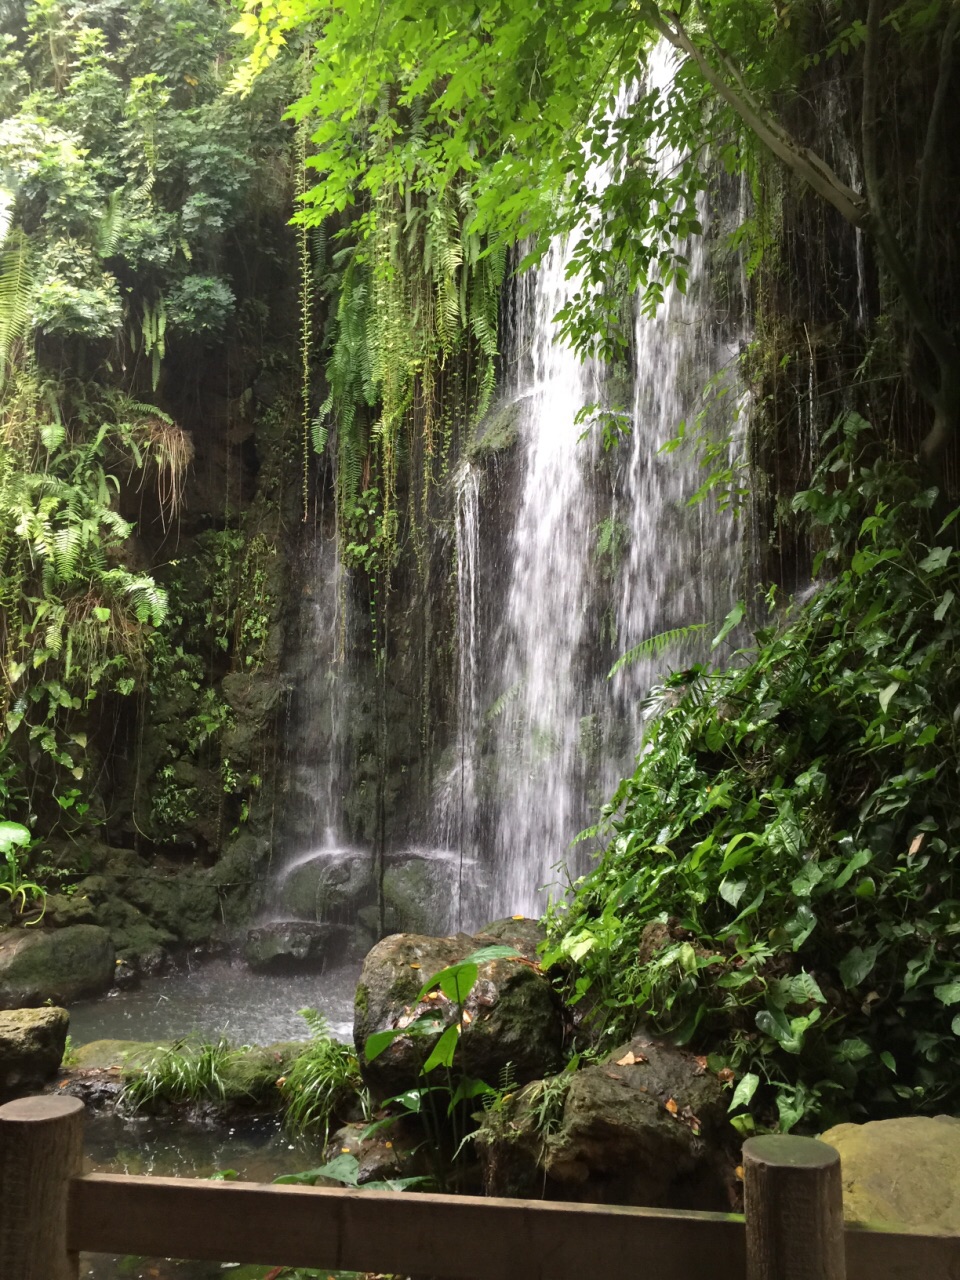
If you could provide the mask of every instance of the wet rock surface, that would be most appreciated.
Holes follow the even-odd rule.
[[[421,988],[437,972],[488,946],[512,945],[519,955],[480,962],[478,977],[465,1002],[462,1031],[455,1059],[455,1070],[495,1084],[506,1069],[519,1084],[549,1073],[559,1067],[564,1033],[563,1011],[550,982],[539,969],[528,930],[505,927],[500,933],[462,934],[441,938],[412,934],[391,935],[377,944],[365,959],[356,993],[354,1037],[365,1080],[376,1097],[387,1097],[422,1083],[421,1068],[443,1029],[458,1021],[459,1007],[438,991],[418,1000]],[[404,1029],[426,1013],[436,1018],[437,1030],[429,1035],[400,1035],[373,1062],[367,1062],[363,1046],[374,1031]]]
[[[92,924],[79,924],[59,929],[8,930],[0,936],[0,1010],[39,1006],[49,1001],[66,1005],[83,996],[98,994],[111,986],[114,978],[115,954],[110,934],[103,928]]]
[[[478,1143],[484,1165],[486,1192],[494,1195],[535,1196],[589,1202],[722,1210],[731,1208],[738,1137],[726,1118],[727,1097],[722,1082],[707,1068],[705,1060],[642,1035],[611,1052],[606,1061],[567,1076],[535,1082],[486,1116]]]
[[[944,1115],[935,1117],[915,1116],[857,1124],[849,1123],[836,1126],[822,1134],[822,1139],[840,1152],[845,1216],[848,1221],[881,1224],[909,1230],[960,1233],[960,1119]]]
[[[69,1014],[62,1008],[50,1007],[6,1010],[0,1013],[0,1100],[42,1085],[55,1075],[62,1059],[69,1025]]]
[[[346,951],[351,932],[344,926],[306,921],[279,921],[256,926],[248,930],[241,949],[242,958],[254,971],[277,972],[323,967],[324,963],[341,959]]]

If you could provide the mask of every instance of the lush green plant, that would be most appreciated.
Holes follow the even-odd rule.
[[[348,1153],[342,1153],[321,1167],[299,1173],[279,1176],[274,1181],[279,1184],[302,1185],[314,1185],[324,1180],[330,1180],[355,1189],[401,1191],[409,1187],[417,1185],[421,1186],[431,1180],[425,1176],[416,1176],[392,1179],[374,1180],[360,1184],[359,1179],[360,1174],[359,1163],[355,1156]]]
[[[725,667],[694,666],[671,677],[651,696],[656,712],[634,774],[621,783],[597,832],[609,840],[596,870],[577,884],[571,906],[553,911],[546,964],[568,967],[573,1000],[587,999],[595,1032],[607,1043],[644,1023],[678,1041],[715,1051],[714,1065],[740,1077],[731,1103],[738,1126],[820,1124],[832,1118],[956,1107],[960,1050],[960,884],[960,793],[956,711],[960,698],[960,571],[953,542],[955,511],[941,520],[936,490],[924,488],[909,466],[884,461],[863,420],[848,413],[809,490],[797,495],[793,506],[809,518],[821,550],[808,598],[778,617],[771,592],[772,621]],[[721,644],[745,613],[739,605],[716,640]]]
[[[41,886],[23,877],[18,850],[30,845],[31,837],[29,830],[18,823],[2,820],[0,824],[0,850],[6,865],[6,877],[0,880],[0,892],[6,893],[12,905],[19,903],[19,909],[26,912],[28,900],[32,900],[39,909],[38,917],[28,923],[38,923],[44,914],[46,894]]]
[[[294,1060],[281,1084],[285,1126],[295,1134],[322,1133],[325,1143],[328,1137],[331,1121],[343,1115],[345,1109],[359,1102],[365,1115],[369,1112],[369,1100],[363,1085],[357,1058],[348,1046],[334,1039],[327,1021],[323,1015],[312,1009],[299,1010],[310,1029],[310,1040],[307,1048]]]
[[[430,1011],[420,1015],[405,1027],[374,1032],[368,1036],[364,1046],[366,1061],[373,1061],[397,1039],[409,1037],[424,1044],[423,1061],[420,1070],[423,1084],[386,1100],[383,1105],[405,1115],[419,1117],[435,1155],[443,1151],[451,1138],[454,1162],[471,1132],[475,1100],[492,1098],[498,1091],[488,1083],[469,1074],[460,1043],[469,1015],[466,1008],[467,1000],[478,979],[480,965],[489,960],[517,957],[517,952],[509,946],[491,945],[470,954],[462,960],[435,973],[423,984],[414,1001],[415,1006],[431,1001]],[[381,1125],[392,1123],[393,1114],[373,1123],[366,1132],[371,1133]],[[442,1068],[443,1084],[434,1084],[432,1074]],[[437,1164],[437,1181],[444,1185],[443,1168]]]
[[[498,3],[452,8],[442,0],[399,0],[386,10],[377,0],[361,0],[331,12],[314,0],[246,1],[240,29],[254,40],[247,82],[281,52],[288,32],[315,29],[315,74],[294,112],[315,123],[313,164],[323,180],[305,195],[305,218],[317,222],[356,208],[369,233],[399,240],[406,226],[379,219],[395,193],[441,219],[451,207],[466,210],[460,240],[482,235],[488,245],[529,241],[529,260],[545,253],[550,235],[569,231],[576,236],[573,265],[580,286],[560,317],[581,349],[620,350],[629,340],[629,324],[609,282],[614,271],[654,309],[673,280],[684,286],[687,274],[686,239],[700,230],[696,196],[704,183],[702,157],[709,147],[728,171],[756,179],[759,156],[769,155],[873,242],[914,334],[924,346],[931,371],[916,386],[934,412],[926,452],[939,450],[960,418],[959,352],[950,325],[950,299],[930,269],[948,140],[943,120],[960,17],[946,0],[907,0],[893,7],[870,0],[863,12],[783,13],[755,0],[716,0],[689,8],[658,3],[612,4],[607,0],[555,0],[520,6]],[[833,63],[840,77],[859,86],[859,192],[809,146],[817,90],[826,93],[832,77],[809,74],[820,63]],[[881,125],[886,106],[903,116],[910,97],[921,174],[888,174]],[[660,40],[672,46],[679,62],[669,84],[645,83],[617,110],[620,89],[641,77],[650,50]],[[923,59],[933,91],[917,98],[910,71]],[[596,167],[613,161],[613,181],[597,183]],[[668,166],[648,162],[668,145],[674,153]]]
[[[158,1049],[153,1057],[125,1070],[123,1087],[118,1104],[122,1109],[133,1111],[149,1109],[160,1102],[181,1103],[223,1100],[226,1092],[225,1071],[238,1054],[223,1038],[215,1042],[193,1042],[181,1040],[168,1047]]]

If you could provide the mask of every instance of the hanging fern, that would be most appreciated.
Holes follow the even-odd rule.
[[[25,337],[30,327],[29,301],[33,284],[29,243],[22,231],[16,229],[8,237],[6,245],[0,257],[0,390],[6,382],[8,363],[15,345]]]

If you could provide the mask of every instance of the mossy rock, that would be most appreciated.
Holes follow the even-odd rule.
[[[69,1062],[70,1069],[89,1069],[134,1068],[149,1060],[171,1044],[167,1041],[150,1041],[146,1042],[108,1038],[93,1041],[73,1049]]]
[[[278,1082],[288,1071],[293,1062],[307,1047],[306,1042],[279,1042],[266,1046],[244,1047],[228,1060],[223,1072],[224,1088],[224,1101],[243,1105],[261,1105],[268,1102],[271,1110],[281,1102]]]
[[[615,1050],[604,1063],[588,1067],[570,1076],[535,1082],[485,1116],[477,1143],[484,1165],[487,1195],[540,1196],[555,1199],[677,1208],[729,1210],[738,1138],[727,1118],[725,1086],[694,1055],[642,1035]]]
[[[0,937],[0,1010],[39,1006],[49,1001],[67,1005],[84,996],[100,994],[112,985],[115,965],[115,949],[108,931],[94,924],[78,924],[60,929],[7,930]]]
[[[70,1018],[65,1009],[53,1007],[49,1008],[16,1009],[0,1012],[0,1098],[9,1096],[14,1092],[40,1086],[55,1075],[63,1055]]]
[[[840,1152],[845,1219],[856,1223],[881,1225],[906,1230],[960,1234],[960,1118],[911,1116],[859,1124],[841,1124],[823,1133],[822,1140]]]
[[[473,438],[466,451],[469,460],[479,462],[510,449],[518,441],[522,408],[521,401],[511,400],[494,407],[477,426]]]
[[[377,1097],[390,1096],[419,1085],[421,1066],[439,1035],[396,1038],[372,1063],[365,1060],[364,1045],[374,1031],[403,1027],[428,1011],[446,1026],[457,1020],[458,1007],[441,994],[418,1002],[421,987],[437,972],[498,941],[493,936],[460,934],[444,938],[408,934],[392,935],[379,942],[364,960],[355,1005],[354,1038],[365,1081]],[[521,956],[484,961],[465,1005],[467,1017],[457,1050],[456,1069],[495,1084],[506,1068],[519,1084],[548,1074],[560,1065],[563,1036],[563,1015],[553,986],[534,964]]]

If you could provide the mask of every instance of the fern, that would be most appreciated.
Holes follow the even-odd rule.
[[[671,648],[687,642],[705,630],[705,624],[699,623],[662,632],[647,638],[624,653],[615,663],[608,673],[609,680],[626,667],[646,658],[656,658]]]
[[[5,247],[0,258],[0,390],[6,383],[7,367],[16,343],[25,337],[30,327],[29,301],[33,285],[30,248],[26,236],[18,229],[8,237],[9,247]]]

